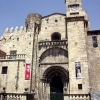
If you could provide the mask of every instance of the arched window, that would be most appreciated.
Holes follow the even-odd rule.
[[[61,34],[57,32],[53,33],[51,36],[51,40],[61,40]]]

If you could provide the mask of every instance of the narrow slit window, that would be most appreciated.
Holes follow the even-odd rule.
[[[98,47],[97,36],[92,36],[93,46],[94,47]]]
[[[19,41],[19,38],[17,38],[17,41]]]

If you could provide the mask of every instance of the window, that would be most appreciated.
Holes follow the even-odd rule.
[[[17,41],[19,41],[19,38],[17,38]]]
[[[3,66],[2,69],[2,74],[7,74],[7,71],[8,67],[7,66]]]
[[[16,51],[10,51],[10,58],[12,59],[16,59]]]
[[[61,40],[61,34],[57,32],[53,33],[51,36],[51,40]]]
[[[82,84],[78,84],[78,89],[81,90],[82,90]]]
[[[98,47],[97,38],[97,36],[92,36],[93,46],[94,47]]]
[[[55,18],[55,22],[58,22],[57,18],[56,20]]]

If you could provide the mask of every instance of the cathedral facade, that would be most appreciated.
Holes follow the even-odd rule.
[[[100,69],[100,55],[99,51],[100,49],[99,42],[100,34],[100,30],[90,30],[90,24],[88,16],[86,12],[82,7],[82,3],[81,0],[67,0],[65,1],[66,7],[66,14],[59,13],[55,13],[45,16],[41,16],[40,14],[34,13],[29,14],[25,20],[25,27],[21,26],[19,30],[17,26],[16,28],[6,29],[3,35],[0,39],[0,72],[1,70],[0,79],[0,90],[1,92],[3,88],[5,88],[7,93],[23,93],[26,89],[26,91],[31,93],[34,92],[42,99],[46,98],[50,98],[50,94],[57,93],[65,94],[64,95],[64,100],[68,100],[67,97],[68,94],[84,94],[88,95],[91,91],[99,91],[100,89],[100,73],[99,75]]]

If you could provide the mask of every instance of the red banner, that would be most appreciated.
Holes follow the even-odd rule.
[[[25,80],[30,80],[30,64],[26,64],[25,75]]]

